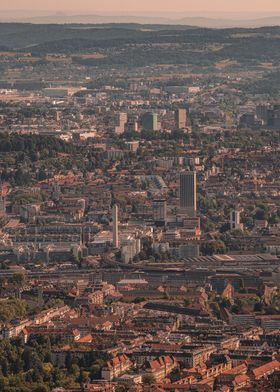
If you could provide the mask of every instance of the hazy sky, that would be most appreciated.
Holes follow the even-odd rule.
[[[206,12],[215,13],[219,12],[248,13],[276,13],[280,14],[280,0],[170,0],[81,0],[0,0],[0,10],[45,10],[54,12],[59,11],[75,11],[84,12],[89,11],[93,12],[120,13],[132,13],[155,12],[159,11],[161,13],[166,12],[177,13],[175,12],[192,13]]]

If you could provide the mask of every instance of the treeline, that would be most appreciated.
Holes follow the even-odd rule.
[[[51,163],[60,153],[68,154],[72,161],[79,151],[79,147],[52,136],[30,135],[8,134],[0,134],[0,157],[3,152],[3,163],[0,172],[0,181],[7,181],[16,186],[21,186],[30,185],[35,179],[40,181],[47,179],[46,167],[53,167]],[[40,167],[38,171],[34,163],[39,162],[45,167]],[[12,157],[9,155],[13,155],[14,165],[12,166],[8,161]],[[55,159],[57,165],[59,164],[59,160]],[[4,154],[5,152],[7,156],[7,161]],[[70,163],[67,168],[70,169]]]
[[[47,336],[38,336],[34,335],[30,337],[27,346],[20,337],[9,340],[4,340],[0,341],[0,392],[49,392],[56,387],[77,387],[94,379],[100,378],[101,374],[101,368],[106,360],[110,358],[107,354],[101,351],[91,352],[87,362],[80,358],[72,356],[71,354],[67,355],[65,368],[61,369],[53,366],[51,362],[51,354],[52,348],[59,347],[69,343],[69,339],[63,337]]]
[[[182,130],[177,129],[179,130],[174,130],[169,133],[165,132],[157,131],[142,130],[141,132],[126,131],[121,137],[125,139],[126,140],[143,140],[143,139],[147,141],[159,140],[172,141],[176,141],[183,140],[188,143],[189,141],[189,136]]]
[[[279,95],[280,87],[280,71],[275,71],[277,72],[270,72],[263,77],[262,79],[247,83],[243,84],[240,84],[239,88],[243,91],[247,93],[254,94],[266,94],[278,96]]]
[[[22,152],[32,157],[33,156],[35,160],[42,151],[48,150],[52,156],[57,153],[74,153],[77,151],[77,147],[70,143],[64,141],[55,137],[50,136],[34,135],[5,134],[0,134],[0,152]]]
[[[157,64],[187,64],[195,66],[214,66],[216,62],[228,59],[233,60],[242,65],[255,65],[261,62],[271,62],[277,64],[280,58],[279,43],[279,27],[269,27],[258,29],[224,29],[192,28],[185,26],[164,26],[153,30],[153,26],[150,27],[151,31],[145,31],[145,25],[141,30],[141,25],[120,25],[101,27],[88,24],[87,28],[82,28],[78,25],[73,26],[69,25],[23,25],[13,25],[0,26],[0,37],[3,45],[9,46],[11,50],[16,47],[42,57],[40,61],[47,62],[43,58],[48,53],[64,53],[73,56],[73,62],[87,66],[100,66],[109,67],[113,65],[135,67]],[[104,58],[83,58],[78,54],[89,51],[100,51],[105,54]]]
[[[155,46],[148,42],[139,46],[130,44],[126,41],[127,46],[120,52],[117,50],[110,53],[106,56],[102,58],[82,58],[76,55],[72,62],[86,66],[100,66],[109,67],[113,66],[130,67],[149,66],[155,64],[186,64],[194,66],[202,66],[209,67],[214,66],[218,62],[228,59],[235,61],[240,64],[256,65],[262,62],[268,62],[277,63],[279,59],[279,52],[277,49],[279,46],[279,39],[272,40],[271,46],[270,41],[264,40],[260,40],[266,46],[266,50],[262,50],[262,44],[252,39],[248,39],[241,42],[229,42],[217,41],[216,44],[225,47],[221,49],[213,51],[211,45],[206,43],[202,46],[198,43],[197,49],[185,43],[177,43],[177,46],[167,43],[165,47]]]
[[[27,307],[26,302],[24,301],[19,300],[19,299],[12,298],[10,299],[4,300],[0,302],[0,321],[3,322],[9,322],[17,318],[21,318],[25,316],[26,315]]]

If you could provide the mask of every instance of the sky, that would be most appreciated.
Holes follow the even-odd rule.
[[[171,0],[173,1],[165,0],[0,0],[0,12],[11,10],[20,11],[25,11],[29,10],[36,11],[49,11],[53,13],[60,11],[65,12],[75,12],[82,13],[89,12],[93,13],[120,14],[135,14],[159,13],[157,14],[169,13],[173,14],[178,13],[184,13],[184,15],[193,14],[235,13],[240,15],[245,14],[258,14],[269,15],[280,15],[280,0]]]

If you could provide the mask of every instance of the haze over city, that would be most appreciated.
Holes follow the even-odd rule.
[[[61,0],[57,1],[53,0],[46,1],[40,0],[15,0],[9,1],[5,0],[0,3],[0,12],[13,10],[26,12],[26,10],[56,12],[56,11],[81,13],[85,12],[119,14],[145,14],[149,13],[158,14],[168,14],[177,15],[182,12],[185,15],[203,15],[210,14],[208,16],[225,14],[238,16],[259,15],[275,15],[280,12],[280,3],[276,0],[249,0],[245,2],[242,0],[231,1],[221,0],[175,0],[171,2],[156,0],[151,1],[147,0],[140,1],[122,0],[117,1],[113,0],[98,1],[82,0],[78,2],[75,0]]]
[[[0,0],[0,392],[280,392],[280,0]]]

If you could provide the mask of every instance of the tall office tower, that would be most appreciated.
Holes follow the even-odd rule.
[[[270,107],[267,105],[258,105],[256,108],[256,114],[258,119],[263,121],[263,124],[266,125],[267,125],[268,122],[269,112]]]
[[[56,122],[60,122],[61,118],[61,112],[59,111],[54,112],[56,113]]]
[[[186,127],[187,119],[187,110],[182,108],[180,108],[175,111],[175,125],[177,129],[182,129]]]
[[[182,172],[180,175],[180,207],[186,211],[188,215],[192,217],[196,215],[197,207],[197,185],[196,172],[192,171],[185,171],[187,172]]]
[[[230,213],[230,229],[233,230],[243,230],[243,224],[241,224],[241,220],[240,216],[241,212],[240,210],[232,210]]]
[[[165,226],[167,218],[167,203],[165,199],[155,199],[153,202],[153,217],[156,225],[159,226]]]
[[[129,120],[125,125],[125,130],[135,132],[139,132],[139,125],[137,119],[134,118],[133,120],[133,118]]]
[[[142,128],[145,130],[152,131],[156,131],[159,129],[158,122],[158,117],[157,113],[149,112],[143,114],[141,119],[142,121]]]
[[[127,113],[121,112],[117,114],[117,117],[115,131],[117,134],[121,134],[124,133],[125,129],[125,125],[126,125],[128,121],[128,117]]]
[[[119,246],[119,234],[118,227],[119,223],[118,218],[118,206],[116,205],[114,205],[113,210],[113,244],[114,248],[118,248]]]

